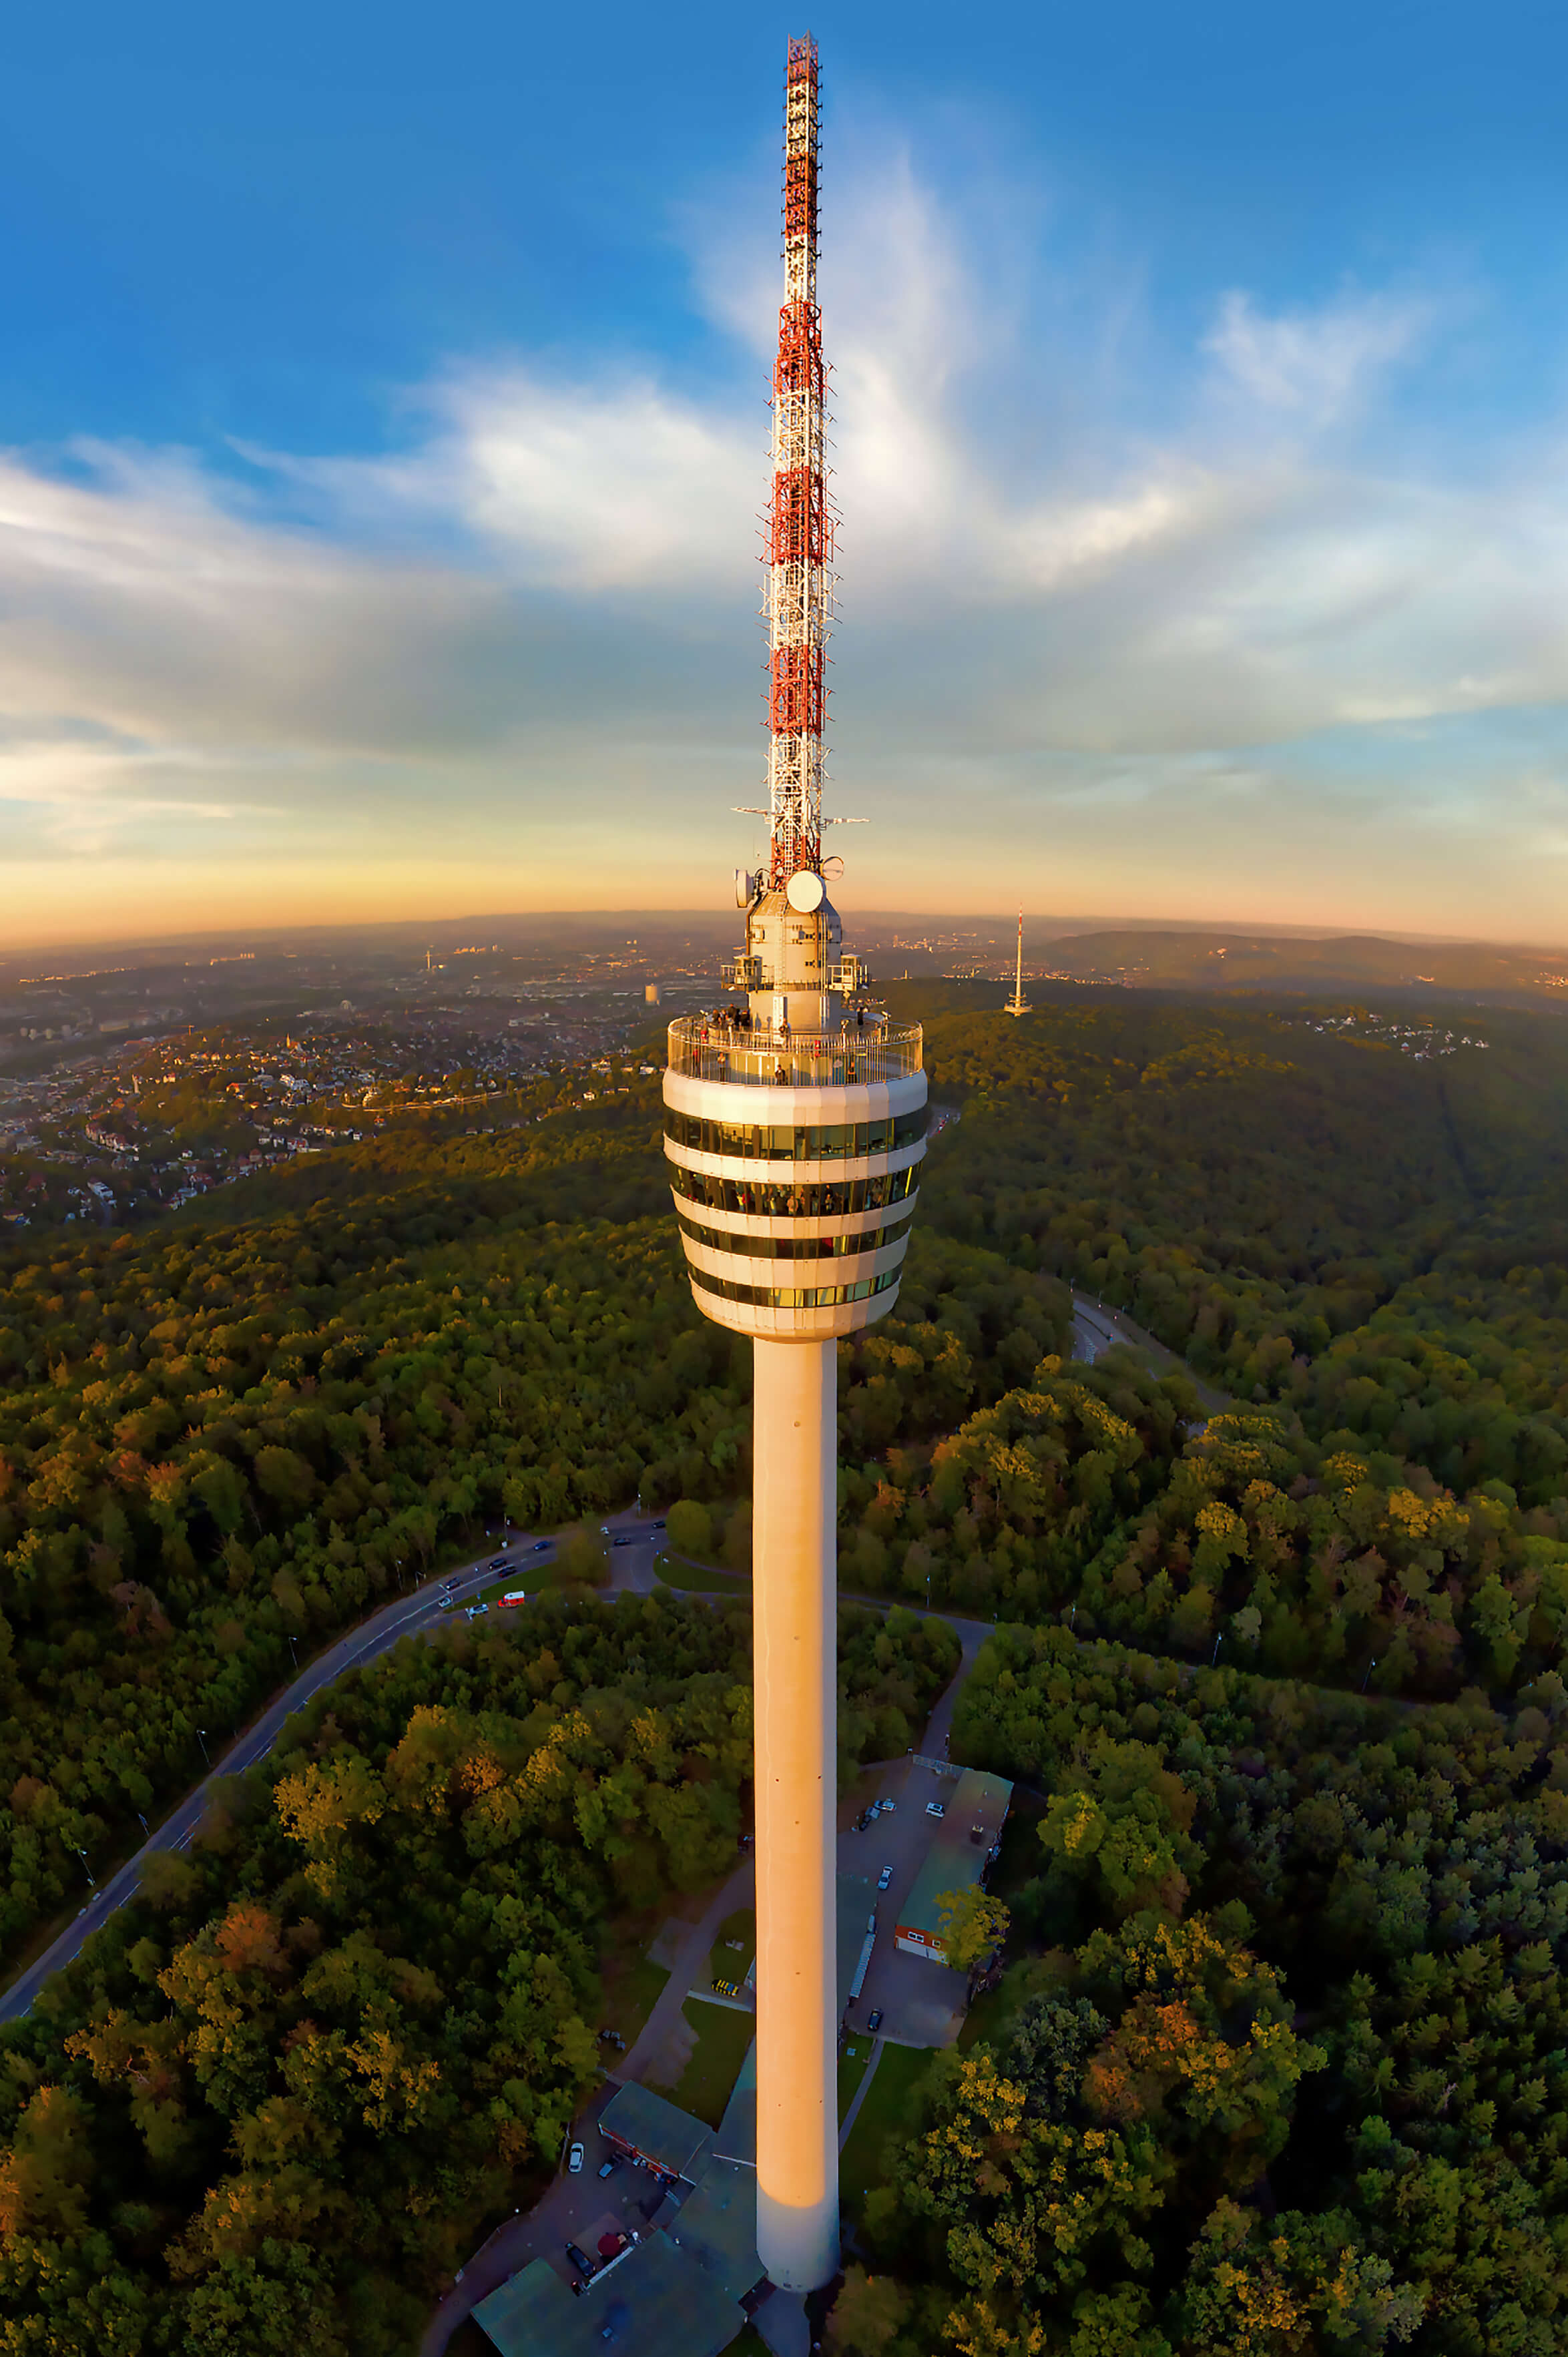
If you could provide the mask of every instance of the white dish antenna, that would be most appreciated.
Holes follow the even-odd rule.
[[[800,914],[811,913],[820,908],[825,897],[825,887],[821,876],[812,870],[800,870],[790,877],[786,888],[786,899],[790,909]]]
[[[755,894],[756,879],[750,872],[743,868],[735,871],[735,888],[736,906],[743,909],[748,908]]]

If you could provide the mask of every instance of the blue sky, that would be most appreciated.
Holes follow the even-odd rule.
[[[14,942],[239,923],[531,908],[714,904],[755,841],[729,805],[754,800],[762,765],[754,521],[767,493],[767,379],[778,292],[778,129],[785,16],[281,5],[252,16],[150,4],[37,13],[9,31],[0,132],[0,926]],[[817,16],[826,89],[823,308],[835,379],[844,616],[834,651],[836,802],[874,823],[849,844],[844,908],[959,908],[1369,926],[1561,942],[1568,852],[1568,332],[1563,19],[1546,8],[1198,6],[953,13],[860,6]]]

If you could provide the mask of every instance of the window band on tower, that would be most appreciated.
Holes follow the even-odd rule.
[[[856,1232],[775,1237],[704,1227],[683,1213],[678,1213],[678,1223],[682,1232],[699,1245],[757,1259],[809,1260],[865,1255],[904,1240],[913,1215],[913,1207],[895,1223],[876,1230]]]
[[[715,1121],[667,1107],[663,1133],[676,1145],[732,1158],[768,1160],[856,1159],[908,1147],[925,1137],[929,1108],[925,1106],[875,1121],[815,1126]]]
[[[671,1163],[667,1172],[673,1193],[706,1209],[739,1214],[810,1219],[832,1218],[890,1208],[918,1191],[921,1166],[917,1162],[898,1170],[870,1178],[815,1184],[737,1180]]]
[[[687,1272],[694,1287],[745,1306],[787,1309],[807,1309],[834,1307],[868,1298],[888,1290],[899,1282],[902,1268],[891,1269],[872,1279],[864,1279],[849,1284],[800,1288],[771,1288],[744,1285],[718,1277],[690,1264]]]

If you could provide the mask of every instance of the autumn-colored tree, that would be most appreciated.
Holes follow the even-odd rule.
[[[937,1896],[937,1932],[947,1964],[955,1970],[969,1971],[986,1962],[1006,1939],[1011,1917],[1006,1905],[976,1884],[958,1891],[947,1891]]]

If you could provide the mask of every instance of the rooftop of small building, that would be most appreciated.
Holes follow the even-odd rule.
[[[698,2184],[665,2229],[671,2243],[694,2261],[732,2299],[740,2300],[760,2282],[766,2274],[756,2247],[757,2177],[753,2164],[714,2158],[704,2168]]]
[[[668,2172],[690,2179],[700,2168],[704,2153],[711,2148],[712,2134],[705,2125],[671,2102],[634,2082],[622,2086],[606,2107],[599,2123],[603,2135],[620,2139]]]
[[[623,2357],[716,2357],[740,2331],[746,2319],[736,2299],[688,2254],[660,2233],[647,2237],[618,2266],[575,2296],[546,2260],[537,2257],[475,2307],[474,2318],[502,2357],[606,2357],[606,2352],[623,2352]]]
[[[898,1926],[935,1932],[941,1910],[939,1902],[945,1893],[964,1891],[979,1881],[1008,1813],[1013,1790],[1011,1781],[967,1768],[943,1797],[945,1816],[934,1829],[926,1857],[897,1917]]]

